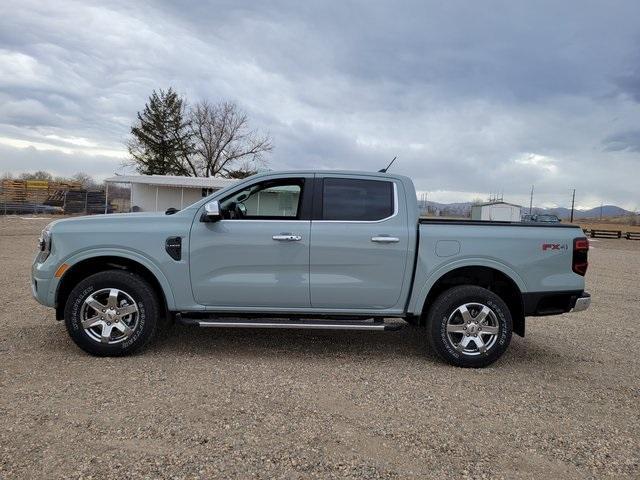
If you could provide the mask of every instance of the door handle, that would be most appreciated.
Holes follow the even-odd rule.
[[[401,240],[397,237],[385,236],[375,236],[370,238],[372,242],[381,243],[396,243],[400,241]]]
[[[272,236],[272,239],[276,241],[281,241],[288,242],[295,241],[299,241],[303,238],[299,235],[289,234],[279,234],[281,235],[276,235]]]

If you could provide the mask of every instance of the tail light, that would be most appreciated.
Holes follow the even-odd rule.
[[[587,238],[584,237],[580,238],[575,238],[573,242],[573,251],[572,270],[577,274],[583,276],[586,274],[588,266],[588,258],[589,242]]]

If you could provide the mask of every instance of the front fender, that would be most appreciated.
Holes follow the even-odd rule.
[[[175,310],[175,299],[169,282],[165,275],[150,258],[138,252],[121,248],[102,248],[98,249],[89,249],[70,256],[60,263],[66,263],[72,266],[82,261],[98,257],[118,257],[134,261],[145,267],[155,277],[162,289],[169,310]],[[64,278],[64,274],[57,282],[51,282],[49,293],[53,305],[56,297],[58,286]]]
[[[425,282],[421,286],[417,285],[414,289],[414,294],[408,310],[413,314],[420,315],[428,294],[437,281],[446,274],[456,269],[464,267],[487,267],[492,268],[501,272],[511,279],[517,286],[522,293],[527,291],[526,284],[516,271],[510,267],[496,260],[485,258],[463,258],[442,265],[428,275]]]

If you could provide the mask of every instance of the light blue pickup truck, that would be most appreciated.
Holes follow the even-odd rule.
[[[173,318],[182,323],[203,327],[292,328],[349,330],[395,330],[407,324],[417,325],[433,351],[451,364],[468,367],[485,367],[499,358],[509,345],[513,333],[524,336],[526,316],[552,315],[587,309],[591,297],[583,291],[589,245],[581,230],[573,225],[420,219],[412,180],[396,174],[340,171],[293,171],[254,175],[179,211],[102,215],[54,221],[43,230],[32,269],[32,294],[42,304],[55,308],[57,319],[64,319],[70,336],[83,350],[98,356],[126,355],[148,344],[163,319]]]

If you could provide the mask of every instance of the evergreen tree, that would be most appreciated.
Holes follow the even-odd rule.
[[[128,144],[128,149],[131,156],[131,162],[141,174],[197,176],[197,172],[189,160],[192,148],[187,120],[185,101],[171,88],[167,90],[153,91],[142,112],[137,113],[137,122],[131,128],[131,138]]]

